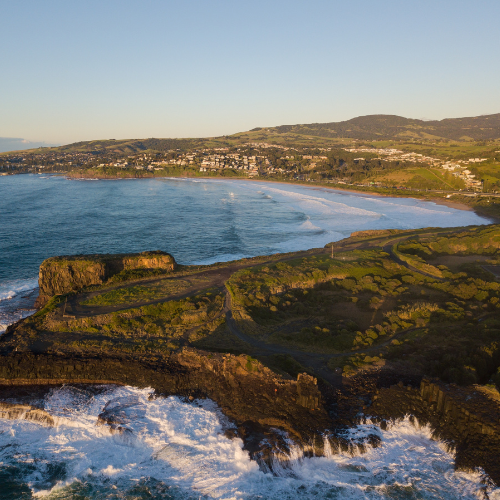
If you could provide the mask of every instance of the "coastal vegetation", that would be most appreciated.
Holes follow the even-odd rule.
[[[122,383],[155,388],[159,393],[213,398],[237,425],[238,432],[255,457],[265,457],[270,465],[272,454],[289,446],[283,439],[283,430],[308,453],[323,455],[326,434],[332,447],[351,446],[342,440],[341,430],[367,416],[384,421],[411,414],[432,425],[438,435],[460,450],[455,461],[460,467],[482,466],[497,483],[500,479],[498,465],[498,410],[500,379],[500,225],[487,226],[441,229],[363,231],[322,248],[204,266],[177,266],[171,256],[154,252],[116,256],[84,256],[51,258],[41,266],[40,280],[47,296],[39,312],[10,327],[0,339],[0,377],[4,384],[81,383]]]
[[[69,333],[68,338],[75,338],[69,347],[92,349],[102,349],[103,343],[113,350],[139,352],[166,352],[202,338],[217,328],[223,303],[223,296],[215,290],[208,290],[199,294],[183,299],[146,305],[104,314],[100,314],[54,323],[48,317],[46,327],[55,329],[59,333]],[[114,302],[108,292],[106,300],[101,301],[99,305],[123,304],[125,297],[120,294]],[[145,298],[142,293],[139,297],[133,294],[126,297],[133,303]],[[77,338],[73,335],[75,331],[86,339]]]
[[[486,383],[496,377],[500,359],[499,329],[500,285],[486,269],[495,269],[499,262],[500,234],[498,225],[449,234],[422,233],[414,237],[397,238],[399,242],[393,245],[390,237],[379,243],[379,248],[336,253],[333,259],[326,255],[304,258],[237,272],[229,280],[235,311],[242,327],[247,333],[272,344],[331,355],[329,359],[330,368],[340,367],[348,374],[361,367],[403,363],[400,369],[413,370],[457,383]],[[398,247],[397,262],[387,251]],[[337,356],[350,351],[353,355]]]
[[[22,322],[19,332],[28,327],[30,336],[21,336],[23,344],[36,342],[40,335],[51,349],[157,352],[175,351],[185,346],[201,347],[218,352],[235,352],[255,356],[282,371],[297,364],[319,377],[340,369],[347,377],[363,369],[395,369],[401,372],[438,377],[447,382],[462,384],[481,383],[500,383],[500,253],[500,229],[497,225],[464,228],[357,232],[350,238],[321,249],[208,266],[182,266],[155,276],[152,258],[174,262],[170,256],[151,253],[139,254],[143,264],[128,277],[104,272],[101,263],[118,261],[109,256],[50,259],[42,265],[41,282],[57,293],[40,312]],[[91,273],[82,280],[80,271],[79,291],[64,285],[71,278],[66,269],[77,264]],[[119,256],[119,262],[136,262],[135,256]]]

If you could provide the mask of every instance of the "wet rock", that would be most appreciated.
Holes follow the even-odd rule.
[[[370,410],[375,416],[389,420],[397,420],[410,414],[415,425],[430,424],[435,437],[444,441],[452,449],[456,451],[456,466],[467,471],[481,466],[496,483],[500,484],[500,465],[497,459],[500,455],[500,401],[489,396],[477,386],[460,387],[435,380],[423,379],[418,389],[400,384],[381,389]],[[386,428],[383,420],[380,427]]]
[[[146,406],[135,397],[121,397],[109,401],[105,406],[103,410],[98,416],[97,425],[109,425],[112,430],[116,432],[123,432],[128,429],[123,426],[145,417],[146,411]]]
[[[31,405],[15,404],[0,402],[0,418],[15,420],[26,420],[46,426],[55,426],[55,420],[50,414],[43,410],[32,406]]]

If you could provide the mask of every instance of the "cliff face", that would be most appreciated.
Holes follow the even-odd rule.
[[[217,402],[225,414],[237,424],[238,432],[252,456],[272,465],[273,455],[279,454],[288,447],[277,429],[286,430],[293,441],[301,446],[307,455],[320,455],[324,454],[324,437],[328,436],[334,448],[349,450],[349,444],[331,432],[341,423],[326,411],[328,396],[319,390],[316,379],[306,374],[299,374],[296,380],[283,378],[248,356],[212,353],[184,347],[180,352],[137,356],[110,353],[106,357],[85,355],[71,357],[53,353],[13,352],[3,357],[0,367],[0,385],[37,385],[74,383],[125,384],[140,387],[153,387],[159,394],[184,396],[189,398],[206,396]],[[500,444],[499,400],[492,399],[481,391],[481,387],[460,387],[423,380],[420,389],[400,384],[377,390],[370,407],[364,413],[381,422],[381,427],[385,429],[385,422],[413,415],[420,425],[429,423],[437,436],[449,443],[456,451],[456,467],[463,469],[482,467],[496,483],[500,484],[500,466],[497,461]],[[22,418],[53,426],[53,419],[44,412],[26,405],[0,404],[0,418]],[[119,424],[103,410],[100,423],[110,425],[112,431],[123,431]],[[366,443],[376,447],[379,443],[369,435]],[[360,420],[357,405],[351,425]],[[359,449],[366,449],[362,442]]]
[[[500,485],[500,465],[498,461],[500,446],[500,401],[497,396],[488,394],[481,386],[462,387],[423,379],[419,389],[401,384],[381,389],[373,397],[374,402],[367,413],[386,420],[392,420],[411,415],[417,419],[419,425],[430,424],[435,436],[448,442],[456,452],[455,463],[457,468],[471,470],[481,466],[496,483]]]
[[[166,272],[173,271],[176,266],[175,259],[170,254],[158,251],[135,254],[63,256],[49,258],[41,264],[39,274],[39,297],[36,305],[42,306],[54,295],[72,292],[87,286],[102,284],[111,277],[123,271],[139,269],[160,269]]]
[[[162,394],[168,395],[172,394],[190,397],[208,396],[218,403],[226,415],[235,421],[243,438],[248,431],[258,429],[258,434],[263,435],[273,428],[285,429],[297,443],[301,443],[309,453],[321,453],[323,448],[322,432],[331,426],[331,421],[323,406],[322,397],[314,377],[301,373],[296,380],[282,378],[249,356],[211,353],[188,348],[176,353],[161,355],[135,356],[113,355],[94,357],[71,358],[53,354],[41,354],[15,352],[3,357],[0,367],[0,385],[83,383],[110,383],[125,384],[140,387],[152,387]],[[260,441],[250,450],[258,453],[262,451]]]

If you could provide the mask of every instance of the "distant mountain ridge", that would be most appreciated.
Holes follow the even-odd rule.
[[[362,116],[345,121],[326,123],[316,123],[297,125],[285,125],[266,130],[274,130],[279,133],[289,133],[329,138],[350,138],[364,140],[386,140],[419,138],[424,139],[438,138],[458,141],[465,140],[494,140],[500,138],[500,113],[490,115],[427,121],[402,117],[395,115],[372,115]]]
[[[257,127],[249,131],[226,136],[202,138],[160,138],[82,141],[49,149],[61,152],[78,152],[132,154],[147,150],[160,152],[173,151],[185,151],[195,149],[232,146],[250,142],[265,142],[290,145],[300,143],[310,145],[313,140],[318,146],[318,140],[353,139],[370,141],[383,140],[396,140],[409,141],[414,140],[483,141],[500,140],[500,113],[488,115],[428,121],[401,117],[396,115],[367,115],[340,122],[285,125],[274,127]],[[49,148],[40,151],[32,150],[32,152],[48,152]]]

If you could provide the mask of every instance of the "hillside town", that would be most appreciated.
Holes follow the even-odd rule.
[[[429,166],[451,172],[454,176],[463,180],[467,188],[476,189],[480,189],[482,184],[471,171],[467,169],[466,165],[486,162],[488,158],[471,158],[468,160],[460,160],[452,161],[426,156],[422,154],[413,152],[405,152],[397,149],[389,148],[374,149],[368,148],[351,148],[345,150],[354,153],[364,153],[377,154],[379,160],[401,161],[424,164]],[[360,160],[365,158],[359,158]]]
[[[467,160],[447,160],[392,148],[359,147],[338,149],[324,148],[291,147],[263,142],[249,142],[236,147],[204,148],[187,151],[171,150],[164,152],[141,151],[129,155],[110,151],[62,151],[55,149],[44,151],[17,152],[0,155],[0,174],[58,172],[94,169],[117,169],[147,171],[157,174],[177,169],[173,174],[178,174],[179,169],[201,176],[232,175],[254,178],[280,178],[311,182],[322,182],[356,186],[388,187],[381,181],[374,181],[369,178],[377,173],[399,169],[407,169],[413,166],[425,166],[451,175],[462,181],[466,190],[479,191],[483,189],[483,182],[471,171],[471,167],[485,162],[488,158],[471,158]]]

